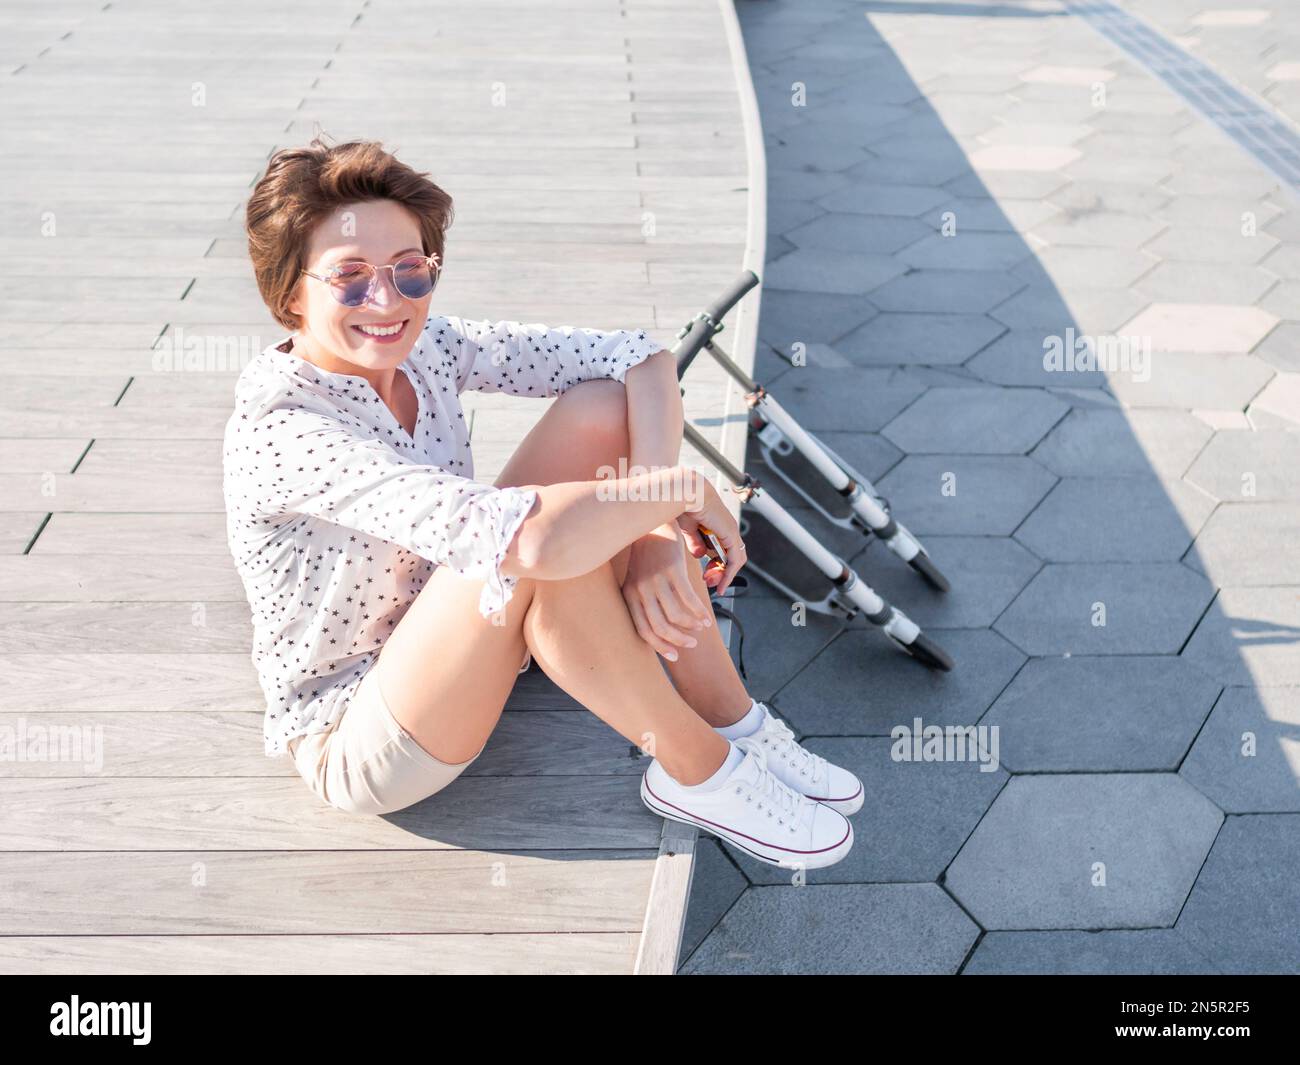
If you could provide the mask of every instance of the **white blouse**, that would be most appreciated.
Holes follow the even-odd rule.
[[[487,617],[511,599],[516,579],[500,573],[500,562],[538,493],[518,487],[499,488],[475,481],[468,430],[458,394],[467,390],[553,398],[583,380],[604,377],[623,382],[626,371],[663,347],[642,333],[430,316],[408,358],[398,367],[414,384],[420,409],[412,439],[364,377],[327,371],[288,351],[292,336],[266,348],[243,368],[236,385],[235,407],[223,434],[223,479],[228,541],[251,608],[254,631],[252,657],[267,704],[264,727],[265,755],[279,756],[293,736],[329,729],[436,565],[447,564],[460,576],[485,581],[478,608]]]

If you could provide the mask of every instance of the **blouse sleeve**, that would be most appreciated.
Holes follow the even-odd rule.
[[[558,396],[577,383],[596,378],[608,378],[623,383],[627,371],[664,347],[642,331],[620,330],[608,332],[569,326],[554,328],[541,324],[523,324],[514,321],[466,320],[453,317],[448,319],[457,345],[458,391],[500,392],[542,398]]]
[[[235,504],[267,518],[295,514],[309,515],[398,544],[437,564],[445,564],[462,577],[485,581],[478,608],[485,617],[497,612],[512,597],[517,578],[500,573],[501,563],[516,532],[538,499],[536,490],[485,485],[437,466],[413,463],[379,439],[355,435],[339,420],[305,408],[282,408],[258,416],[234,419],[225,447],[223,484],[228,508]]]

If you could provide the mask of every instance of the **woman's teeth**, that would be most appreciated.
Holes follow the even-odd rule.
[[[381,327],[375,326],[360,325],[356,326],[359,331],[367,335],[379,337],[396,335],[404,328],[405,322],[401,322],[393,325]]]

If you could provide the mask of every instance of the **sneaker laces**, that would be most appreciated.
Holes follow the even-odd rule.
[[[796,741],[794,733],[785,721],[771,713],[763,703],[759,705],[764,705],[766,712],[764,722],[756,736],[761,736],[760,742],[769,743],[779,756],[783,758],[799,772],[800,776],[807,776],[810,783],[816,783],[826,771],[827,762],[825,758],[805,749]]]
[[[774,811],[790,816],[791,830],[812,805],[810,801],[780,780],[768,767],[768,753],[760,741],[750,735],[733,741],[736,746],[749,753],[756,761],[755,779],[745,784],[759,799],[760,807],[765,798],[769,806],[768,817],[774,816]]]

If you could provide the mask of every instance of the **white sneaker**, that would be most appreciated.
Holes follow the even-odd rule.
[[[768,748],[751,736],[732,741],[745,756],[719,788],[701,793],[682,787],[653,759],[642,778],[641,797],[647,807],[664,818],[694,825],[726,841],[759,860],[779,867],[811,869],[833,865],[848,854],[854,841],[851,823],[839,811],[806,797],[785,784],[768,769]]]
[[[795,739],[793,732],[786,722],[773,714],[766,704],[759,702],[764,712],[764,723],[749,737],[758,740],[769,752],[768,767],[776,776],[800,794],[831,807],[846,815],[856,813],[864,803],[864,788],[859,778],[851,772],[802,747]]]

